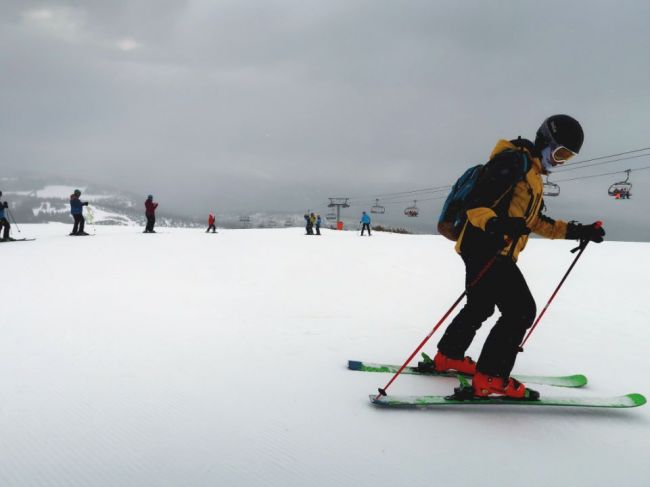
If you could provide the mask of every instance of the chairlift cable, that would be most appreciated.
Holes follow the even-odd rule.
[[[556,180],[556,182],[563,182],[587,179],[606,176],[618,174],[627,172],[628,170],[613,171],[615,172],[603,173],[594,175],[584,176],[573,178],[566,179],[562,180]],[[639,171],[646,170],[650,169],[650,166],[646,166],[641,168],[629,169],[630,172],[634,172]]]
[[[584,160],[571,162],[564,164],[564,166],[572,166],[578,164],[584,164],[585,162],[589,162],[598,160],[607,159],[618,156],[623,155],[650,150],[650,146],[645,148],[637,149],[623,152],[604,156],[601,156]]]
[[[564,165],[559,168],[553,173],[558,173],[581,169],[585,169],[591,167],[608,164],[618,162],[624,161],[637,158],[650,157],[650,153],[645,154],[616,159],[608,161],[605,161],[578,167],[572,167],[568,169],[564,169]]]

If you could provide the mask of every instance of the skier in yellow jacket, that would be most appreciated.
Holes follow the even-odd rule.
[[[526,246],[530,232],[552,239],[577,239],[598,242],[603,242],[604,231],[598,224],[584,225],[551,219],[543,214],[543,182],[540,175],[546,174],[578,153],[584,140],[583,130],[576,120],[566,115],[554,115],[545,120],[539,129],[534,143],[521,138],[509,141],[501,139],[496,145],[471,197],[465,225],[456,244],[456,249],[466,264],[467,302],[448,327],[439,343],[433,366],[438,371],[455,370],[473,375],[473,394],[478,397],[497,395],[523,399],[534,399],[540,395],[510,377],[522,339],[536,317],[535,301],[516,262],[520,253]],[[477,362],[464,355],[478,329],[495,311],[496,306],[502,314],[490,332]],[[469,286],[492,258],[499,253],[495,261],[473,287]]]

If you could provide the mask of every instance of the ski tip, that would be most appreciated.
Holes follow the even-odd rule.
[[[586,376],[581,374],[576,374],[570,377],[572,378],[572,379],[576,385],[579,384],[583,386],[588,384],[588,380]]]
[[[632,393],[627,395],[628,398],[632,401],[633,405],[633,407],[636,407],[644,405],[647,403],[647,399],[641,394],[636,393]]]
[[[388,403],[387,399],[386,399],[382,396],[379,394],[370,394],[369,397],[371,403],[378,406],[386,406]]]
[[[362,368],[362,363],[361,361],[349,360],[348,363],[348,369],[353,370],[361,370]]]

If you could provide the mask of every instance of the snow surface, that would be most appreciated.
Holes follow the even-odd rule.
[[[306,237],[302,228],[255,230],[220,230],[216,235],[201,230],[160,228],[161,234],[144,235],[134,227],[98,226],[96,237],[68,237],[68,224],[21,225],[22,235],[38,238],[33,242],[1,244],[0,433],[0,486],[487,486],[577,486],[648,485],[650,406],[626,410],[608,410],[470,406],[420,411],[381,410],[369,404],[368,396],[390,379],[389,375],[347,371],[347,359],[401,363],[430,331],[433,325],[463,290],[463,267],[450,242],[439,236],[379,234],[362,238],[355,233],[323,230],[323,237]],[[539,386],[541,394],[599,396],[636,392],[650,395],[647,306],[650,243],[607,242],[589,246],[518,360],[516,372],[542,374],[586,373],[591,382],[583,391]],[[519,261],[541,309],[572,260],[572,242],[532,240]],[[400,376],[388,391],[397,394],[442,394],[454,388],[454,379]],[[488,328],[481,329],[469,352],[476,357]],[[441,329],[424,349],[432,354]]]

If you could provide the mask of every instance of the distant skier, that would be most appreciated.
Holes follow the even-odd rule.
[[[89,202],[83,202],[79,199],[81,195],[81,191],[79,189],[75,189],[73,193],[70,196],[70,205],[71,209],[70,212],[74,219],[74,223],[72,232],[68,235],[73,236],[85,236],[90,235],[84,231],[85,219],[83,216],[83,206],[87,206]]]
[[[8,201],[0,201],[0,230],[4,229],[3,234],[1,239],[0,237],[0,241],[9,241],[14,240],[10,236],[10,224],[8,220],[5,215],[5,209],[9,208]],[[2,197],[2,191],[0,191],[0,197]]]
[[[216,233],[215,218],[214,214],[211,211],[208,218],[208,228],[206,231],[207,234],[211,229],[213,233]]]
[[[316,217],[315,230],[316,228],[316,235],[321,235],[320,230],[321,224],[322,222],[320,214],[319,213]]]
[[[153,201],[153,195],[148,195],[148,196],[144,204],[146,209],[145,213],[147,221],[145,229],[143,233],[156,233],[154,229],[155,221],[156,221],[155,216],[155,211],[158,206],[158,203]]]
[[[361,232],[361,236],[365,235],[364,234],[364,232],[367,228],[368,234],[368,236],[371,236],[371,228],[370,230],[371,219],[369,215],[364,211],[363,210],[361,218],[360,223],[362,226]]]
[[[516,263],[519,253],[525,248],[530,231],[550,239],[576,239],[601,243],[606,232],[597,224],[584,225],[551,219],[543,214],[543,182],[540,175],[546,174],[578,153],[583,143],[583,130],[576,120],[566,115],[555,115],[546,119],[539,129],[534,143],[521,138],[509,141],[501,139],[495,147],[480,179],[472,193],[466,222],[455,247],[466,265],[467,303],[450,324],[439,343],[433,366],[438,371],[452,370],[473,375],[472,390],[474,397],[485,397],[492,394],[520,399],[535,399],[540,395],[510,377],[522,339],[536,317],[536,304],[524,278]],[[495,311],[496,306],[502,314],[488,335],[477,363],[465,354],[479,328]],[[486,271],[486,265],[498,253],[497,257]],[[483,276],[470,287],[481,272]]]
[[[306,224],[306,234],[309,235],[314,235],[313,228],[313,223],[309,214],[305,214],[304,217]]]

